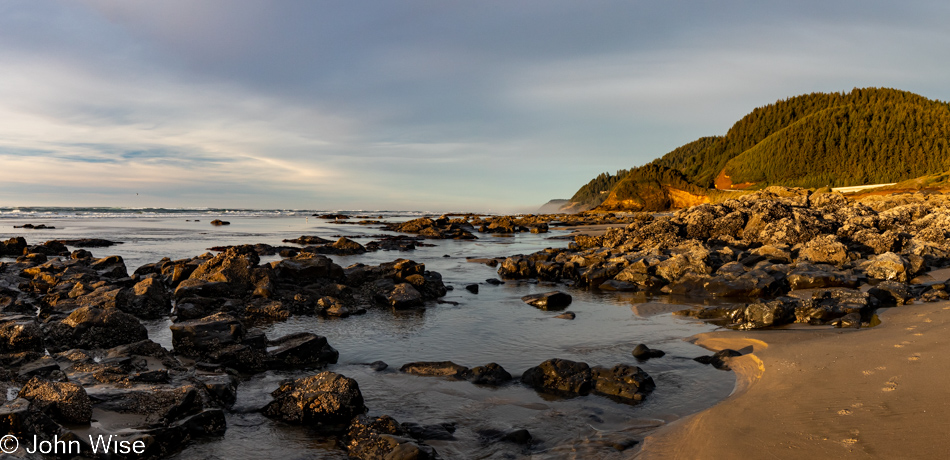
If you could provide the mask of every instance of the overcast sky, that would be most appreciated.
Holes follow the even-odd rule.
[[[950,2],[940,1],[658,1],[310,1],[80,1],[6,0],[0,3],[0,205],[127,206],[531,211],[552,198],[567,198],[598,173],[641,165],[700,136],[724,134],[733,123],[754,108],[800,94],[875,86],[905,89],[933,99],[950,101]]]

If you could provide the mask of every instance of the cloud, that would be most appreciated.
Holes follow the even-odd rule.
[[[700,136],[720,134],[752,108],[805,92],[847,90],[857,86],[889,86],[915,91],[932,98],[950,99],[945,83],[950,65],[939,59],[950,44],[950,35],[942,20],[950,11],[946,2],[847,1],[843,2],[648,2],[540,0],[451,3],[435,1],[377,2],[84,1],[67,3],[38,0],[0,3],[0,163],[0,189],[6,197],[46,204],[95,203],[136,188],[145,189],[163,206],[313,207],[511,209],[567,196],[597,173],[639,165]]]

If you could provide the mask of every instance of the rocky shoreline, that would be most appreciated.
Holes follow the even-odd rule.
[[[720,203],[695,206],[669,215],[636,214],[637,222],[609,230],[602,236],[578,235],[568,249],[548,249],[531,254],[510,256],[502,262],[497,272],[503,279],[533,279],[612,291],[641,291],[683,298],[747,300],[745,305],[714,306],[681,311],[676,313],[714,321],[739,329],[767,328],[792,323],[854,327],[869,324],[876,308],[902,305],[914,301],[948,300],[947,282],[931,282],[915,278],[927,271],[950,266],[950,201],[946,195],[905,195],[878,198],[867,202],[853,202],[838,193],[814,193],[806,189],[773,188]],[[857,289],[870,282],[870,289]]]
[[[424,442],[428,439],[452,439],[453,426],[399,423],[387,415],[369,417],[357,381],[332,371],[340,353],[323,337],[306,331],[270,339],[257,327],[299,316],[344,317],[363,314],[369,309],[412,310],[436,303],[448,292],[440,274],[406,258],[376,265],[354,264],[344,269],[321,253],[361,254],[367,248],[343,237],[337,243],[303,237],[291,242],[305,247],[277,247],[261,244],[217,248],[221,253],[141,265],[130,275],[121,256],[97,258],[85,249],[72,250],[58,240],[31,246],[24,238],[14,238],[0,244],[0,255],[16,257],[15,261],[0,263],[0,382],[13,393],[0,409],[7,432],[25,440],[80,442],[83,453],[92,453],[92,436],[122,433],[115,440],[143,448],[127,458],[163,458],[177,453],[192,441],[221,436],[227,431],[226,414],[233,408],[242,380],[272,370],[313,371],[307,376],[285,381],[272,391],[273,401],[256,410],[281,423],[304,425],[320,435],[332,438],[352,457],[370,459],[393,455],[409,458],[439,458],[438,453]],[[552,358],[515,379],[497,363],[469,368],[449,362],[420,362],[405,364],[400,370],[409,374],[466,380],[484,386],[522,384],[544,393],[567,397],[600,394],[634,405],[655,387],[650,376],[635,366],[592,367],[584,363]],[[150,340],[142,320],[171,318],[171,350]],[[484,433],[484,437],[531,448],[533,436],[525,430]],[[261,264],[261,254],[281,254],[280,260]],[[376,361],[370,368],[384,372],[388,364]],[[390,241],[415,241],[394,236]]]
[[[50,241],[34,246],[19,237],[0,244],[0,255],[17,259],[0,264],[0,381],[15,391],[0,409],[6,430],[24,439],[64,439],[87,443],[88,435],[121,432],[121,440],[142,443],[145,452],[135,458],[166,458],[195,440],[223,435],[242,380],[273,370],[296,370],[300,376],[271,389],[272,401],[255,410],[281,423],[306,425],[356,458],[440,458],[426,440],[453,439],[454,424],[399,423],[389,415],[370,416],[357,382],[332,370],[340,354],[324,336],[305,332],[270,338],[258,328],[296,316],[349,317],[374,309],[411,310],[438,303],[448,290],[440,274],[408,259],[341,267],[323,254],[351,255],[380,250],[410,251],[427,239],[477,239],[476,233],[546,232],[554,225],[620,225],[601,236],[576,236],[569,247],[482,261],[497,267],[501,278],[552,281],[568,288],[642,292],[692,299],[732,298],[731,303],[684,310],[677,314],[715,321],[737,329],[768,329],[793,322],[854,328],[876,324],[875,309],[948,298],[946,282],[921,278],[926,271],[950,266],[950,210],[946,196],[909,195],[854,203],[839,195],[775,187],[734,200],[692,207],[670,215],[486,216],[423,218],[385,226],[388,230],[418,235],[388,237],[363,245],[341,236],[336,242],[308,236],[286,241],[296,246],[245,245],[215,248],[219,253],[142,265],[130,275],[121,256],[98,258],[79,246],[104,247],[102,241]],[[652,377],[635,365],[620,363],[609,368],[553,357],[515,377],[495,362],[470,368],[450,361],[409,362],[398,369],[412,375],[467,381],[482,386],[522,385],[559,398],[598,394],[622,403],[637,404],[656,388]],[[168,350],[149,339],[142,320],[171,318],[172,349]],[[526,296],[523,301],[544,310],[563,310],[570,302],[570,294],[553,292]],[[484,433],[484,439],[520,444],[528,454],[536,441],[525,429]],[[737,351],[723,350],[697,360],[726,370]],[[638,362],[664,355],[642,344],[633,353]],[[369,368],[382,373],[389,365],[375,361]],[[279,255],[281,259],[261,264],[261,255]],[[557,318],[574,319],[568,311]]]

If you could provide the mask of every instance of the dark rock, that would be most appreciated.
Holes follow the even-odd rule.
[[[423,297],[415,287],[408,283],[400,283],[395,285],[389,293],[382,298],[383,302],[395,309],[399,310],[422,306],[423,304]]]
[[[42,331],[38,324],[34,320],[21,317],[20,319],[6,321],[0,324],[0,353],[14,353],[26,351],[33,351],[42,352],[45,350]]]
[[[51,351],[60,351],[72,348],[92,349],[101,348],[110,348],[147,339],[147,330],[134,316],[115,309],[103,309],[92,307],[81,307],[73,312],[66,318],[60,321],[54,321],[47,324],[46,346]]]
[[[269,343],[270,347],[275,347],[267,352],[267,364],[269,368],[292,368],[323,367],[327,365],[336,363],[339,357],[339,352],[329,345],[325,337],[306,332],[301,332],[280,338]]]
[[[563,319],[572,320],[576,318],[576,314],[573,312],[566,312],[555,316],[554,318],[559,319]]]
[[[363,398],[356,381],[331,371],[325,371],[315,375],[285,382],[271,394],[275,399],[263,409],[263,413],[269,417],[296,424],[304,424],[323,432],[340,432],[347,428],[350,420],[366,411]]]
[[[169,315],[171,308],[171,297],[163,284],[156,278],[145,278],[133,286],[130,298],[125,311],[141,318],[151,319],[164,317]]]
[[[292,243],[302,245],[320,245],[332,243],[332,241],[316,236],[307,236],[305,235],[295,239],[284,239],[283,242],[288,243]]]
[[[521,378],[523,383],[540,391],[566,395],[585,395],[590,392],[593,385],[590,366],[585,363],[561,359],[551,359],[525,371]]]
[[[486,283],[493,285],[501,285],[506,283],[503,283],[505,282],[495,278],[491,278],[489,279],[485,279]]]
[[[478,284],[470,284],[465,286],[465,289],[470,292],[474,294],[478,294],[479,288]]]
[[[53,240],[56,242],[68,246],[83,248],[94,248],[109,247],[118,244],[122,244],[122,242],[118,242],[97,238],[83,238],[81,239],[59,240]]]
[[[223,221],[219,219],[215,219],[211,221],[211,225],[215,226],[219,226],[230,225],[230,221]]]
[[[387,369],[388,368],[388,364],[382,361],[375,361],[369,364],[370,368],[377,372],[383,371]]]
[[[273,265],[278,277],[301,285],[305,285],[317,282],[323,280],[330,280],[339,281],[344,279],[344,273],[341,267],[325,256],[311,253],[301,253],[292,258],[282,260]]]
[[[796,309],[800,304],[799,300],[785,297],[776,299],[771,301],[753,303],[747,306],[739,324],[741,329],[753,329],[778,326],[794,322]]]
[[[464,366],[461,366],[450,361],[443,361],[439,362],[415,362],[406,364],[401,367],[400,371],[406,373],[423,376],[440,376],[458,379],[464,379],[466,375],[470,372],[470,369]]]
[[[53,418],[63,423],[87,424],[91,421],[92,411],[91,401],[83,387],[75,383],[63,382],[52,382],[44,380],[38,377],[33,377],[19,392],[17,396],[28,400],[38,409],[49,414]]]
[[[528,295],[521,298],[524,302],[543,310],[556,310],[565,308],[570,305],[572,301],[572,297],[568,294],[558,291]]]
[[[239,320],[231,315],[222,312],[200,319],[176,323],[171,325],[172,341],[175,352],[188,356],[203,356],[220,348],[241,343],[245,334],[245,328]]]
[[[793,269],[789,272],[787,278],[791,290],[832,287],[845,287],[854,288],[858,286],[858,280],[854,276],[842,271],[836,270],[833,266],[824,264],[813,264],[805,262],[800,262],[795,265]]]
[[[465,379],[475,384],[494,386],[499,386],[512,380],[512,376],[501,366],[495,363],[490,363],[486,365],[474,367],[464,374]]]
[[[426,425],[410,422],[406,422],[401,424],[402,429],[410,436],[415,439],[420,441],[431,440],[455,440],[454,433],[456,429],[455,425],[451,423],[447,423]]]
[[[833,321],[832,325],[837,328],[860,328],[862,323],[861,319],[861,315],[857,313],[850,313]]]
[[[603,282],[597,287],[602,290],[609,291],[635,291],[639,290],[639,286],[636,284],[630,282],[617,280],[618,279],[613,279]]]
[[[632,355],[639,360],[647,360],[653,358],[658,358],[664,356],[665,352],[661,350],[655,349],[650,349],[647,345],[643,344],[639,344],[632,350]]]
[[[655,388],[654,380],[639,367],[619,364],[611,368],[598,367],[591,368],[591,375],[593,382],[592,389],[594,393],[615,398],[628,403],[641,401],[645,396]]]
[[[741,356],[740,352],[730,349],[723,349],[710,356],[703,356],[695,358],[693,360],[705,364],[711,364],[716,368],[722,370],[732,370],[728,365],[728,360],[733,357]]]
[[[409,437],[410,433],[391,417],[386,415],[374,418],[361,415],[354,418],[347,431],[344,441],[349,457],[364,460],[388,459],[393,460],[431,460],[440,458],[434,449]]]
[[[518,429],[505,434],[499,439],[504,442],[508,442],[520,445],[526,445],[530,444],[533,440],[533,438],[529,431],[525,429]]]
[[[868,294],[879,301],[881,305],[896,306],[907,304],[913,299],[914,295],[911,290],[906,284],[896,281],[884,281],[879,283],[868,291]]]

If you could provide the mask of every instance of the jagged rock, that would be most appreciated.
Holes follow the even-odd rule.
[[[745,329],[753,329],[777,326],[794,322],[795,318],[795,309],[801,304],[795,299],[785,297],[765,302],[758,302],[748,305],[745,310],[744,314],[740,323],[740,328]]]
[[[46,347],[52,351],[60,351],[72,348],[92,349],[101,348],[110,348],[147,339],[147,330],[134,316],[115,309],[102,309],[94,307],[81,307],[73,312],[66,318],[60,321],[54,321],[47,324]]]
[[[145,319],[160,318],[168,315],[171,309],[171,298],[165,286],[156,278],[146,278],[133,286],[130,299],[124,311]]]
[[[92,406],[91,401],[84,388],[76,383],[47,381],[35,376],[19,392],[17,397],[27,399],[38,409],[45,412],[58,421],[65,423],[87,424],[91,422],[92,412]]]
[[[854,288],[858,286],[858,280],[852,275],[843,271],[836,270],[833,266],[825,264],[813,264],[806,262],[798,262],[788,274],[787,279],[791,290],[802,289],[834,287],[845,287]]]
[[[883,281],[870,289],[868,292],[869,295],[877,299],[882,305],[895,306],[903,305],[908,303],[912,300],[914,296],[909,287],[903,283],[895,281]]]
[[[591,391],[593,383],[591,373],[591,368],[585,363],[561,359],[551,359],[525,371],[521,378],[523,383],[540,391],[571,395],[586,395]]]
[[[297,424],[303,424],[322,432],[340,432],[347,428],[350,420],[366,411],[363,398],[356,381],[334,372],[325,371],[315,375],[285,382],[271,394],[275,399],[262,410],[266,416]]]
[[[572,297],[568,294],[558,291],[548,292],[528,295],[521,298],[525,303],[544,310],[556,310],[565,308],[570,305],[572,301]]]
[[[245,329],[243,325],[238,319],[231,315],[223,313],[218,313],[204,318],[176,323],[170,326],[173,346],[176,352],[188,356],[201,356],[227,346],[241,343],[245,335]]]
[[[294,257],[289,259],[284,259],[272,265],[278,277],[302,285],[310,284],[322,280],[327,280],[340,281],[344,279],[344,269],[325,256],[309,253],[301,253]]]
[[[861,315],[857,313],[850,313],[833,321],[832,325],[837,328],[860,328],[862,323]]]
[[[435,450],[410,438],[410,433],[403,429],[396,420],[386,415],[374,418],[361,415],[352,420],[345,437],[345,444],[349,457],[364,460],[389,459],[405,459],[432,460],[440,458]]]
[[[30,318],[24,317],[13,317],[0,324],[0,353],[15,353],[27,351],[32,351],[43,352],[45,349],[42,331],[36,321]]]
[[[408,283],[400,283],[394,285],[388,293],[383,295],[377,296],[377,300],[397,310],[423,306],[423,297],[415,287]]]
[[[818,264],[825,263],[841,267],[850,261],[846,245],[840,242],[836,236],[828,234],[819,236],[805,243],[799,253],[799,258]]]
[[[478,294],[479,290],[479,288],[478,284],[470,284],[465,286],[465,289],[473,294]]]
[[[866,269],[867,277],[885,280],[895,280],[901,282],[907,282],[909,277],[908,274],[907,260],[899,255],[892,252],[887,252],[872,259]]]

